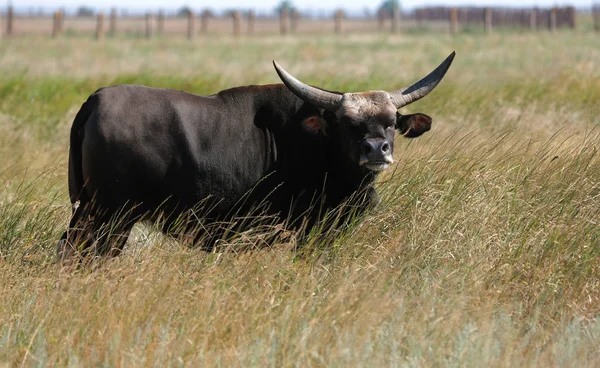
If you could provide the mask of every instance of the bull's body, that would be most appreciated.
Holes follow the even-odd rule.
[[[307,218],[311,224],[318,220],[316,214],[337,206],[361,187],[370,189],[375,174],[364,168],[344,169],[344,161],[334,158],[335,146],[327,137],[317,136],[301,128],[301,120],[320,114],[318,110],[293,95],[282,83],[278,85],[239,87],[206,97],[170,90],[131,85],[124,85],[100,89],[84,103],[72,126],[69,179],[70,198],[81,211],[92,199],[101,210],[94,220],[97,228],[118,213],[127,214],[118,230],[123,240],[135,221],[144,217],[153,219],[160,216],[166,229],[189,209],[199,210],[206,222],[227,221],[241,214],[272,215],[297,223]]]
[[[81,170],[75,162],[71,170],[73,177],[71,188],[72,200],[83,200],[79,192],[83,187],[88,197],[95,194],[104,207],[118,207],[129,201],[143,206],[147,210],[155,210],[159,205],[190,207],[210,197],[213,216],[226,216],[246,193],[249,203],[268,194],[261,187],[275,188],[275,183],[288,183],[276,195],[290,201],[294,195],[289,183],[297,183],[304,188],[312,181],[322,183],[324,170],[301,170],[304,165],[314,167],[325,164],[327,159],[317,153],[319,142],[307,133],[293,127],[290,121],[301,119],[303,101],[295,97],[283,85],[275,86],[238,88],[207,97],[169,90],[148,88],[141,86],[126,85],[102,89],[91,96],[82,110],[84,114],[78,124],[73,126],[73,137],[80,136],[81,142],[74,141],[72,147],[77,150],[81,144]],[[305,140],[302,152],[294,152],[294,143],[298,140]],[[268,116],[259,116],[262,109],[269,112]],[[263,177],[268,183],[258,185]]]
[[[309,228],[320,220],[330,209],[339,207],[349,198],[358,199],[352,203],[356,213],[370,207],[377,197],[372,185],[377,173],[392,161],[394,128],[411,137],[418,136],[429,129],[430,119],[423,115],[407,118],[397,114],[390,95],[382,91],[363,94],[348,94],[346,103],[305,99],[282,77],[287,84],[239,87],[205,97],[177,91],[128,85],[100,89],[89,97],[77,115],[72,127],[69,163],[69,191],[74,210],[70,226],[59,246],[59,257],[64,258],[78,247],[87,248],[94,244],[98,253],[118,253],[122,248],[133,225],[140,219],[160,220],[166,232],[205,229],[212,223],[230,221],[239,216],[264,215],[292,226],[303,225]],[[193,211],[201,226],[181,226],[182,216]],[[369,99],[368,109],[357,108],[358,101]],[[318,91],[336,99],[343,95]],[[211,248],[216,232],[205,246]],[[338,103],[336,109],[330,108],[331,103]],[[357,110],[364,111],[357,117]]]

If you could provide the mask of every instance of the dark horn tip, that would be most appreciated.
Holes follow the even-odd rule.
[[[453,61],[456,55],[456,51],[454,51],[447,57],[446,61],[451,62]]]
[[[456,51],[453,51],[438,67],[438,68],[447,70],[453,62],[454,59],[456,54]],[[443,73],[445,74],[445,70]]]

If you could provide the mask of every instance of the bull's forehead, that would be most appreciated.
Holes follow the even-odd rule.
[[[347,93],[343,95],[340,108],[337,112],[337,117],[340,118],[345,116],[354,121],[364,121],[385,116],[395,116],[397,110],[391,99],[389,93],[385,91],[367,91],[369,92],[351,93]]]

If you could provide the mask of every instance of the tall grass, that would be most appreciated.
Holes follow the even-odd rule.
[[[0,78],[0,281],[0,364],[35,366],[207,366],[524,366],[595,366],[600,359],[600,127],[600,75],[595,67],[600,61],[588,34],[559,33],[555,35],[497,35],[489,38],[465,35],[453,39],[431,36],[331,38],[249,39],[242,45],[230,39],[200,41],[199,45],[163,41],[92,44],[77,39],[59,40],[47,45],[32,39],[37,51],[12,39],[0,45],[12,55],[0,56],[0,70],[11,71]],[[207,253],[186,247],[146,226],[136,227],[123,255],[98,267],[67,271],[55,265],[54,248],[70,213],[66,189],[66,166],[69,123],[86,96],[102,85],[127,82],[210,93],[238,84],[276,82],[267,60],[274,58],[308,82],[336,90],[391,89],[412,81],[433,68],[452,48],[459,54],[447,78],[432,95],[405,110],[426,112],[435,118],[432,131],[418,140],[396,140],[396,167],[382,176],[377,185],[383,201],[365,220],[324,247],[297,250],[291,237],[269,247],[242,252]],[[259,242],[261,234],[249,233],[229,240],[232,250]],[[11,69],[11,59],[33,55],[36,61],[24,61],[27,71]],[[59,60],[69,63],[69,72],[48,67]],[[93,57],[108,50],[113,54],[108,62]],[[140,66],[148,56],[155,56],[156,65]],[[55,54],[67,42],[66,55]],[[234,57],[247,51],[246,59]]]

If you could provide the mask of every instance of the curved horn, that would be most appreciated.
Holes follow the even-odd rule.
[[[300,81],[286,71],[275,61],[272,62],[280,78],[283,82],[296,96],[305,101],[330,111],[335,111],[341,106],[342,95],[322,90],[308,85]]]
[[[455,56],[455,52],[452,52],[439,66],[428,75],[419,81],[408,87],[406,87],[396,91],[389,92],[393,102],[397,108],[400,108],[416,101],[424,97],[434,89],[442,79],[452,63]]]

